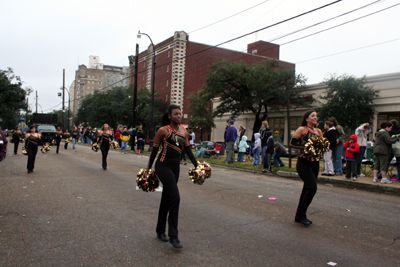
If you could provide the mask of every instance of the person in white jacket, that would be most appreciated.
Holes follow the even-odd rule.
[[[260,133],[254,133],[255,141],[254,145],[255,144],[253,149],[253,153],[254,159],[253,166],[256,167],[259,165],[260,157],[261,144]]]
[[[369,123],[365,123],[361,125],[355,130],[355,134],[357,135],[357,141],[360,147],[359,158],[358,156],[356,164],[357,168],[357,175],[358,177],[362,177],[365,176],[365,175],[361,173],[361,166],[362,160],[366,150],[367,146],[367,139],[368,135],[371,131],[371,128],[369,127]]]
[[[247,143],[247,136],[243,135],[239,144],[238,161],[239,162],[243,162],[245,151],[246,153],[246,149],[250,146]]]

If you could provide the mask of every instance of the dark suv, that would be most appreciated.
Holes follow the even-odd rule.
[[[40,125],[36,125],[36,130],[39,134],[41,136],[41,140],[43,143],[47,143],[51,144],[52,140],[55,139],[55,134],[56,130],[55,126],[51,125],[50,125],[38,124]]]

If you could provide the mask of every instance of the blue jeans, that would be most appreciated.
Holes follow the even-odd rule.
[[[274,162],[274,166],[277,167],[281,167],[285,166],[281,159],[279,158],[283,155],[282,154],[276,153],[274,153],[273,158]]]
[[[77,141],[74,137],[73,139],[73,149],[75,149],[75,145]]]
[[[267,146],[262,146],[261,149],[261,163],[264,164],[265,153],[266,151]]]
[[[342,168],[342,157],[343,145],[337,145],[332,151],[332,159],[335,173],[341,174],[343,173]]]
[[[122,141],[121,139],[121,144],[122,142],[121,147],[121,153],[123,150],[124,148],[124,152],[126,155],[127,151],[128,141]]]
[[[366,147],[364,147],[360,146],[360,149],[356,163],[357,165],[357,175],[359,176],[361,173],[361,166],[362,160],[366,150]]]
[[[86,137],[86,144],[91,144],[91,139],[88,137]]]
[[[81,136],[81,142],[84,143],[85,143],[84,140],[85,138],[83,134]]]
[[[238,160],[236,161],[240,162],[243,162],[245,152],[239,152],[238,155]]]
[[[254,160],[253,164],[254,166],[258,166],[260,162],[259,163],[260,159],[260,149],[256,149],[255,151],[254,149]]]

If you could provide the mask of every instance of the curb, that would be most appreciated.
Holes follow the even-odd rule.
[[[387,193],[395,195],[400,196],[400,188],[387,185],[379,183],[373,183],[355,182],[319,176],[317,182],[324,185],[331,186],[335,185],[339,187],[343,187],[351,189],[356,189],[374,192],[381,193]],[[277,174],[282,177],[294,179],[300,179],[297,173],[293,173],[282,171],[278,171]]]

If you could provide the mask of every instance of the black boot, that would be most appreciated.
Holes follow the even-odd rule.
[[[172,238],[171,236],[169,242],[171,243],[174,248],[179,248],[179,249],[183,247],[177,237]]]

